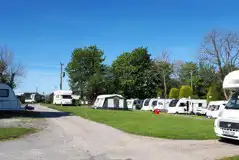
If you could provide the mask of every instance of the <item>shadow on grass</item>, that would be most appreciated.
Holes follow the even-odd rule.
[[[225,144],[230,144],[239,146],[239,141],[237,140],[228,139],[224,138],[222,138],[218,140],[220,141],[218,142],[227,143]]]
[[[72,114],[68,112],[52,112],[36,111],[0,111],[0,119],[9,118],[55,118],[69,116]]]

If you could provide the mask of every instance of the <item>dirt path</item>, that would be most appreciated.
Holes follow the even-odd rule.
[[[45,111],[43,116],[47,117],[47,124],[45,129],[40,132],[21,139],[0,143],[0,159],[3,160],[69,160],[128,160],[176,160],[192,160],[213,159],[221,157],[234,155],[239,153],[239,146],[230,144],[222,143],[215,140],[204,141],[178,140],[168,140],[144,137],[128,134],[102,124],[95,123],[76,116],[68,116],[64,113],[58,112],[54,110],[37,105],[35,105],[36,109],[40,111]]]

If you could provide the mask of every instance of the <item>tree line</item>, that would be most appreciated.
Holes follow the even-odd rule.
[[[167,52],[161,52],[159,58],[153,58],[146,47],[139,47],[129,52],[124,52],[113,61],[112,65],[105,65],[104,62],[105,58],[104,51],[94,45],[81,48],[77,48],[72,52],[71,59],[66,68],[69,78],[69,85],[74,93],[86,98],[87,100],[92,101],[100,94],[111,94],[115,93],[120,94],[128,98],[138,98],[143,99],[152,97],[173,98],[191,97],[192,98],[206,98],[209,100],[228,99],[230,93],[222,89],[222,83],[226,74],[238,68],[239,56],[239,39],[236,32],[221,32],[214,30],[204,37],[197,58],[193,61],[171,61],[169,57],[173,55]]]

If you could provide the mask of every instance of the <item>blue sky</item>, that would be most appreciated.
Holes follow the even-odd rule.
[[[3,1],[0,1],[0,45],[4,45],[11,49],[15,55],[15,59],[24,64],[25,70],[25,77],[21,79],[21,83],[16,91],[35,91],[36,84],[41,92],[47,93],[59,88],[59,62],[67,63],[74,48],[90,45],[95,45],[104,50],[106,57],[105,64],[111,64],[113,60],[124,51],[130,51],[135,48],[141,46],[147,46],[152,56],[157,57],[164,50],[170,51],[172,60],[193,60],[198,52],[203,36],[214,28],[222,30],[231,30],[238,31],[239,25],[239,12],[238,8],[239,2],[230,0],[199,0],[182,0],[178,1],[174,0],[83,0],[69,0],[65,1],[57,0],[13,0]],[[66,76],[63,85],[63,89],[69,89]]]

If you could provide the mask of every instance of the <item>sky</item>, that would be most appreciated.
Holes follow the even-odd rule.
[[[150,54],[154,57],[159,56],[162,51],[167,50],[170,54],[171,60],[179,60],[190,61],[194,60],[199,51],[200,45],[204,36],[213,29],[235,31],[237,32],[239,28],[239,11],[238,9],[239,1],[233,0],[175,0],[63,0],[0,0],[0,45],[5,46],[14,53],[15,60],[21,63],[24,67],[25,74],[20,80],[16,92],[34,92],[37,87],[39,92],[49,93],[59,88],[60,70],[60,62],[64,63],[65,67],[70,60],[72,51],[76,48],[92,45],[96,45],[105,52],[106,59],[104,63],[110,65],[122,52],[131,51],[137,47],[148,47]],[[69,89],[68,84],[68,77],[63,78],[63,89]]]

